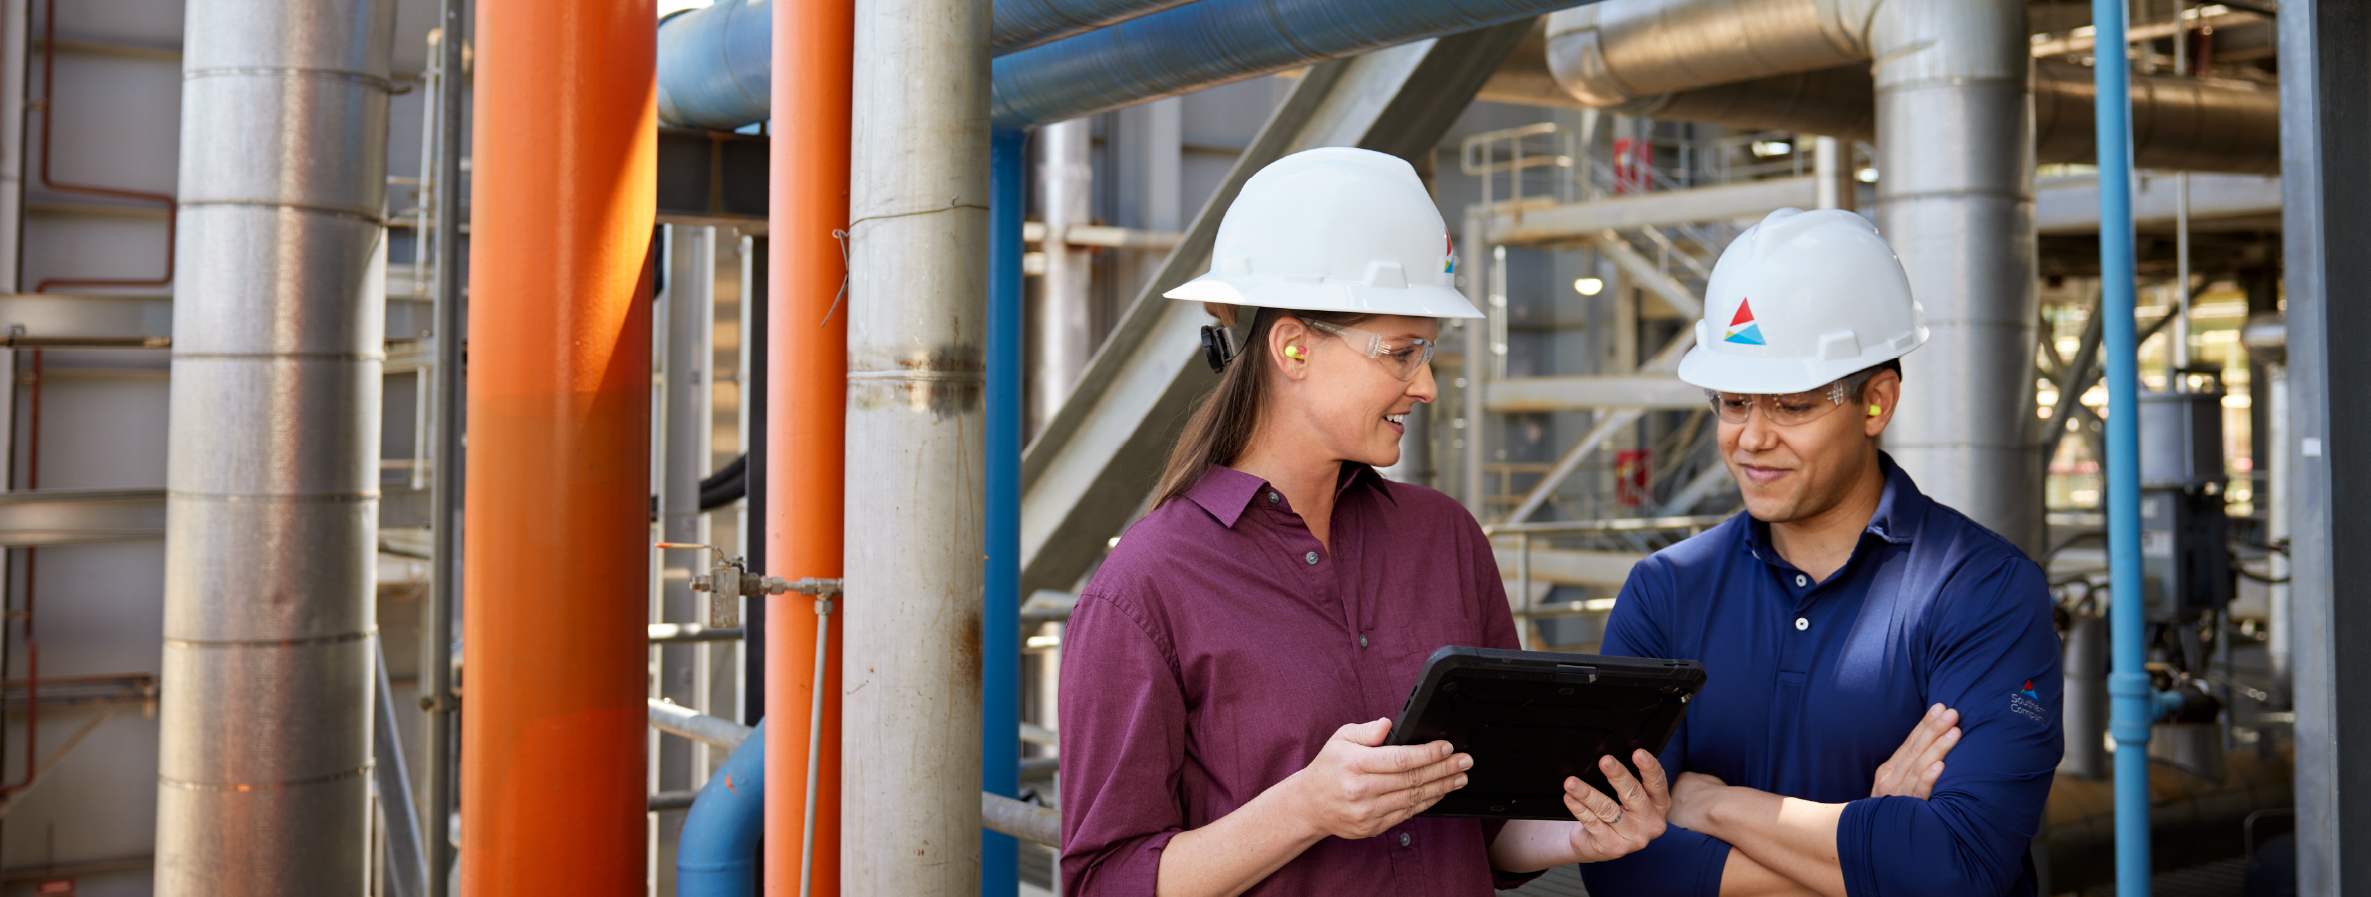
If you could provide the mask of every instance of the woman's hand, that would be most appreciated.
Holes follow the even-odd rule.
[[[1617,858],[1639,850],[1666,830],[1666,818],[1673,806],[1673,796],[1667,786],[1665,772],[1651,753],[1640,749],[1632,755],[1640,774],[1635,778],[1611,755],[1599,758],[1599,767],[1621,800],[1618,804],[1575,776],[1565,780],[1565,803],[1576,819],[1569,832],[1570,847],[1580,862],[1598,862]]]
[[[1683,773],[1673,782],[1669,823],[1701,832],[1708,830],[1708,817],[1712,803],[1727,786],[1725,781],[1711,775],[1692,771]]]
[[[1346,725],[1337,730],[1309,765],[1286,780],[1297,813],[1317,835],[1354,839],[1373,837],[1430,807],[1446,794],[1467,784],[1464,771],[1473,765],[1470,755],[1454,753],[1446,740],[1411,746],[1382,746],[1392,728],[1389,718],[1366,723]]]
[[[1909,796],[1923,800],[1929,797],[1945,766],[1943,760],[1960,739],[1961,731],[1955,726],[1960,717],[1956,711],[1938,703],[1931,706],[1926,714],[1888,761],[1880,765],[1875,774],[1870,797]]]

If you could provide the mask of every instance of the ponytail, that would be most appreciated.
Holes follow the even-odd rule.
[[[1203,307],[1228,328],[1236,326],[1240,312],[1254,312],[1253,322],[1237,356],[1227,364],[1216,387],[1198,401],[1166,463],[1156,491],[1155,508],[1192,490],[1211,465],[1231,465],[1246,451],[1269,402],[1271,369],[1267,339],[1276,321],[1285,315],[1322,324],[1352,326],[1373,316],[1361,313],[1285,310],[1205,303]]]

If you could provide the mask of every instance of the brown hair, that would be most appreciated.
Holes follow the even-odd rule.
[[[1272,309],[1205,303],[1204,309],[1220,320],[1222,326],[1235,327],[1242,310],[1254,311],[1255,317],[1237,358],[1228,363],[1216,387],[1199,400],[1170,455],[1156,489],[1156,508],[1194,488],[1210,465],[1229,465],[1245,451],[1265,411],[1270,391],[1267,339],[1277,319],[1288,315],[1303,321],[1351,327],[1374,316],[1362,313]]]

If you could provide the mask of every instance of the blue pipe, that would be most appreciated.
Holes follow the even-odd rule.
[[[994,7],[990,38],[991,54],[1001,55],[1187,3],[1192,0],[998,0]]]
[[[1575,0],[1203,0],[998,58],[993,63],[992,113],[996,127],[1017,128],[1062,121],[1245,78],[1404,43],[1505,23],[1576,5]]]
[[[1020,519],[1023,385],[1023,243],[1025,131],[999,129],[992,132],[986,358],[986,490],[983,685],[983,790],[1008,797],[1018,797]],[[1017,893],[1017,841],[1013,837],[983,829],[982,897],[1014,897]]]
[[[683,822],[676,854],[677,894],[681,897],[754,897],[758,892],[757,861],[763,839],[765,727],[763,720],[712,774],[695,799]]]
[[[711,6],[672,14],[658,23],[657,54],[658,111],[661,124],[730,130],[769,118],[771,61],[771,10],[776,3],[763,0],[720,0]]]
[[[2141,572],[2137,403],[2139,384],[2135,320],[2134,231],[2131,206],[2132,162],[2128,69],[2119,52],[2095,67],[2102,294],[2104,379],[2110,395],[2106,428],[2106,501],[2111,593],[2111,733],[2117,745],[2114,769],[2116,884],[2119,897],[2146,897],[2150,891],[2151,865],[2148,743],[2157,709],[2150,680],[2144,669],[2144,604]],[[2126,46],[2124,0],[2092,0],[2096,47],[2119,48]]]
[[[660,22],[658,34],[658,106],[662,125],[732,130],[770,117],[771,11],[780,0],[719,0],[711,6],[671,14]],[[1000,0],[995,5],[990,40],[992,54],[1001,55],[1179,5],[1190,0]]]

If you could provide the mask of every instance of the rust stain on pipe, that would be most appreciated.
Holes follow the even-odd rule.
[[[773,21],[771,103],[777,123],[770,149],[769,287],[768,441],[765,536],[771,574],[794,578],[842,576],[849,309],[836,308],[845,298],[848,255],[840,238],[849,227],[849,188],[855,17],[855,0],[780,0]],[[796,895],[801,881],[811,703],[818,686],[824,693],[812,884],[815,895],[840,893],[841,744],[839,699],[844,632],[831,632],[824,683],[813,682],[816,615],[808,596],[771,596],[767,610],[766,713],[774,727],[766,745],[764,864],[766,895]],[[827,622],[845,621],[847,598]]]
[[[515,0],[478,5],[471,281],[468,423],[472,476],[466,500],[465,649],[468,690],[463,706],[463,894],[639,895],[645,879],[645,683],[652,258],[656,182],[655,13],[652,0]]]

